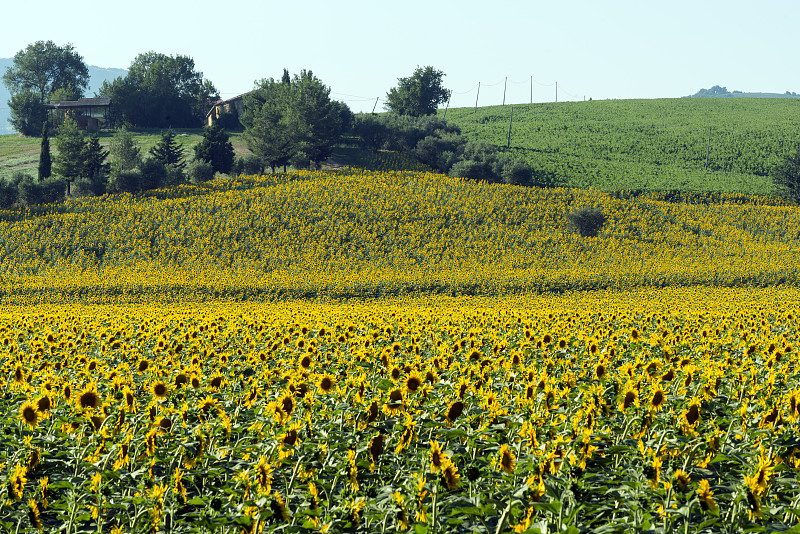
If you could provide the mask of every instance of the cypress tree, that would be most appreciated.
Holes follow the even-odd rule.
[[[52,163],[50,151],[48,129],[48,125],[46,121],[43,126],[42,133],[41,148],[38,169],[38,180],[42,181],[51,176],[52,170]]]

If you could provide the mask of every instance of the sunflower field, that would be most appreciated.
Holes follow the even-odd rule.
[[[348,170],[220,180],[142,195],[78,200],[44,210],[0,213],[0,530],[12,532],[646,532],[796,532],[800,513],[800,371],[797,209],[770,198],[702,195],[674,204],[655,194],[641,196],[561,189],[541,190],[471,183],[428,173]],[[597,237],[581,238],[565,227],[565,213],[582,206],[601,207],[609,219]]]

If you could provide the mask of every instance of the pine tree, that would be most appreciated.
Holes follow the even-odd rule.
[[[56,138],[56,145],[58,153],[54,159],[55,166],[53,170],[58,174],[63,177],[67,184],[67,194],[70,194],[70,183],[81,175],[83,171],[83,156],[84,142],[82,134],[74,120],[67,118],[59,129],[58,135]]]
[[[48,124],[45,122],[43,126],[42,133],[40,156],[38,168],[38,180],[42,181],[51,176],[52,170],[52,163],[50,151],[48,128]]]
[[[110,152],[104,150],[100,144],[98,136],[95,134],[87,140],[82,152],[83,166],[83,171],[82,176],[88,179],[91,185],[92,192],[95,194],[102,194],[105,190],[110,165],[104,161]]]
[[[183,149],[181,144],[176,141],[174,131],[170,129],[166,133],[162,133],[160,141],[150,149],[150,154],[157,160],[166,166],[170,165],[177,168],[182,169],[187,165],[183,155]]]
[[[216,125],[205,127],[204,136],[200,143],[194,147],[195,155],[195,159],[202,160],[210,164],[215,172],[226,174],[230,171],[233,165],[234,157],[234,150],[227,133]]]

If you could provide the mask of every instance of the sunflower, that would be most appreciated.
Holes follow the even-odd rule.
[[[326,373],[319,381],[319,388],[325,393],[330,393],[334,389],[335,383],[335,379]]]
[[[29,509],[28,512],[29,521],[34,528],[41,530],[43,525],[42,525],[39,508],[35,500],[33,499],[29,499],[28,504]]]
[[[22,499],[24,488],[27,482],[27,468],[22,464],[17,464],[14,468],[14,472],[10,479],[10,488],[16,499],[18,501]]]
[[[166,383],[160,380],[153,383],[151,387],[151,391],[154,396],[159,399],[165,399],[169,393],[169,389]]]
[[[431,472],[436,472],[440,471],[443,466],[447,456],[442,450],[441,445],[435,440],[430,441],[430,456]]]
[[[674,474],[675,482],[680,489],[684,491],[691,481],[690,475],[681,469],[677,469]]]
[[[693,425],[697,423],[700,419],[700,406],[698,402],[693,402],[685,412],[684,410],[683,416],[686,421],[689,425]]]
[[[654,411],[660,411],[663,407],[666,401],[666,394],[664,390],[660,388],[656,388],[650,401],[650,408]]]
[[[311,368],[313,361],[310,354],[306,354],[302,356],[299,359],[298,363],[301,369],[308,370]]]
[[[87,408],[91,408],[95,409],[100,406],[100,398],[95,388],[91,385],[89,385],[78,395],[77,400],[77,404],[83,409]]]
[[[514,453],[509,448],[507,444],[503,444],[500,449],[496,460],[498,469],[501,469],[508,474],[513,474],[516,464],[516,459]]]
[[[384,448],[384,436],[379,433],[373,436],[370,441],[369,448],[370,453],[371,457],[371,470],[374,470],[374,467],[383,452]]]
[[[623,396],[622,402],[620,404],[620,410],[625,410],[632,406],[638,406],[639,402],[638,395],[635,389],[634,390],[629,384],[624,391]]]
[[[422,384],[422,378],[418,373],[414,372],[408,376],[405,380],[405,384],[406,390],[413,393],[417,391]]]
[[[447,423],[452,424],[462,413],[464,408],[464,404],[461,400],[457,400],[451,403],[447,411],[446,415]]]
[[[606,373],[606,367],[602,364],[598,364],[595,368],[595,375],[597,379],[601,380],[605,377]]]
[[[52,405],[52,401],[49,395],[45,394],[40,397],[36,402],[36,406],[38,411],[42,414],[46,413],[51,409]]]
[[[711,490],[710,485],[707,479],[700,480],[699,488],[696,490],[699,496],[703,510],[708,510],[713,511],[717,510],[717,505],[713,497],[714,492]]]
[[[29,427],[34,428],[37,426],[39,419],[39,413],[36,406],[30,402],[26,402],[22,404],[20,411],[20,417]]]
[[[460,482],[460,475],[457,468],[448,457],[443,462],[441,473],[442,479],[448,489],[456,489]]]

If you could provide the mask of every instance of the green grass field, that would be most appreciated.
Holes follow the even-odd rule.
[[[701,191],[753,194],[769,194],[773,192],[769,173],[776,163],[800,145],[800,105],[795,99],[683,99],[625,100],[549,103],[512,106],[506,106],[448,109],[446,117],[448,122],[458,125],[467,137],[506,147],[510,136],[511,150],[564,185],[581,188],[594,187],[604,190],[627,189]]]

